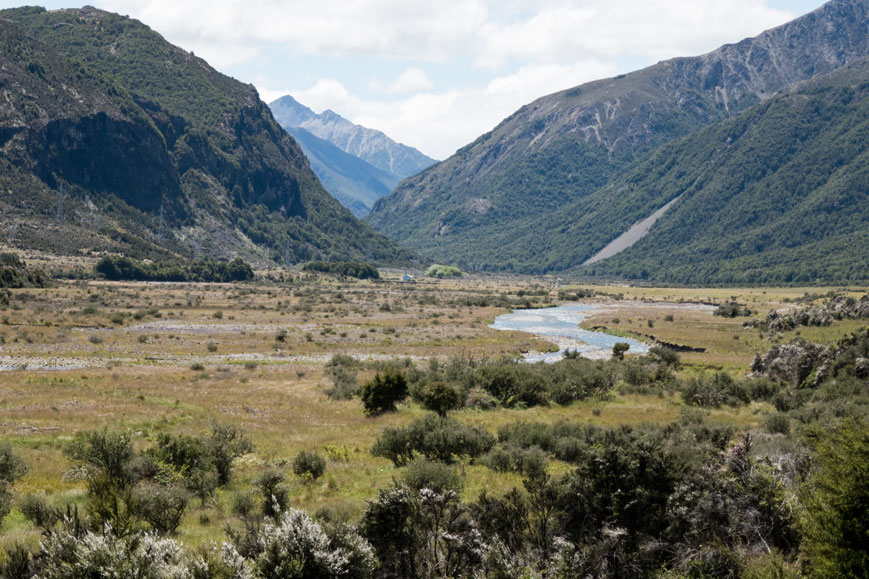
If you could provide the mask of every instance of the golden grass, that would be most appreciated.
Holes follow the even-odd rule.
[[[550,347],[546,342],[518,332],[499,332],[486,327],[504,308],[462,306],[464,298],[505,295],[518,302],[519,289],[548,289],[548,297],[532,296],[539,306],[556,300],[557,291],[528,278],[481,278],[404,284],[397,281],[349,282],[298,274],[293,284],[261,283],[254,285],[73,282],[46,289],[13,290],[12,307],[0,313],[0,363],[19,368],[0,372],[0,434],[27,462],[31,470],[14,488],[18,496],[43,490],[58,504],[83,501],[82,483],[65,482],[63,476],[70,466],[61,449],[79,431],[107,428],[131,430],[139,446],[148,446],[159,432],[202,433],[215,422],[240,425],[255,443],[256,451],[238,461],[236,481],[207,509],[191,508],[181,528],[180,538],[191,545],[222,538],[234,492],[248,487],[267,465],[286,472],[294,506],[314,511],[328,506],[357,517],[376,490],[401,474],[388,460],[371,457],[369,450],[383,426],[404,425],[424,414],[415,404],[403,405],[397,413],[374,418],[364,416],[358,401],[330,401],[323,392],[330,384],[325,365],[336,352],[382,360],[409,357],[419,365],[431,357],[491,357]],[[741,327],[745,319],[722,319],[703,311],[634,305],[589,319],[586,324],[708,349],[704,354],[682,354],[687,373],[715,367],[744,374],[754,353],[797,334],[770,337]],[[456,418],[494,431],[515,421],[585,421],[605,425],[667,423],[677,419],[683,406],[677,394],[659,396],[618,396],[564,406],[456,412]],[[599,289],[634,300],[719,301],[736,297],[762,314],[814,289],[729,289],[626,288],[607,286]],[[348,448],[347,462],[329,462],[323,478],[306,484],[292,476],[291,460],[300,450],[322,450],[327,444]],[[517,474],[499,474],[478,465],[465,465],[465,496],[472,499],[483,489],[497,492],[521,483]],[[0,544],[38,541],[38,535],[16,509],[4,522]],[[712,418],[746,428],[755,427],[766,409],[758,405],[712,412]],[[846,321],[827,328],[800,329],[802,338],[832,342],[860,325]],[[38,369],[45,365],[72,366],[61,370]]]

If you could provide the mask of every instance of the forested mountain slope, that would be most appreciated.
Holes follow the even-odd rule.
[[[506,270],[532,272],[558,271],[579,265],[638,220],[648,216],[645,206],[623,206],[626,212],[606,221],[588,218],[597,203],[609,203],[609,197],[593,194],[648,160],[657,149],[708,126],[733,118],[780,93],[785,94],[809,79],[821,77],[869,55],[869,0],[834,0],[813,13],[757,36],[698,57],[673,59],[625,76],[590,83],[542,98],[526,106],[449,159],[403,182],[393,193],[377,202],[368,219],[371,224],[396,240],[436,260],[448,260],[472,269]],[[579,222],[584,226],[580,236],[567,235]]]
[[[79,10],[46,11],[36,7],[0,11],[0,83],[6,96],[0,107],[0,185],[7,194],[0,197],[3,220],[11,244],[63,253],[88,250],[117,250],[142,256],[170,253],[295,261],[318,257],[366,258],[389,263],[409,258],[409,254],[360,222],[322,189],[298,145],[281,129],[253,87],[220,74],[201,59],[170,44],[139,21],[87,7]]]
[[[399,182],[398,178],[373,166],[361,159],[343,151],[331,143],[314,135],[301,127],[283,127],[301,146],[313,170],[326,190],[358,217],[366,216],[376,200],[388,194]]]

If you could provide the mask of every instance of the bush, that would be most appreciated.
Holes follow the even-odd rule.
[[[448,278],[457,278],[463,275],[460,269],[454,266],[453,266],[435,264],[427,268],[424,275],[427,277],[434,277],[439,279]]]
[[[189,502],[190,495],[184,488],[173,485],[145,484],[134,489],[133,496],[134,511],[144,520],[150,524],[152,529],[160,534],[174,534],[180,524]]]
[[[430,460],[438,460],[449,464],[455,462],[456,458],[465,456],[473,459],[483,455],[491,449],[495,441],[493,436],[486,430],[478,427],[465,425],[453,419],[440,417],[432,414],[413,422],[405,428],[386,427],[382,432],[372,449],[372,455],[388,458],[397,466],[404,466],[414,459],[415,455],[420,454]]]
[[[284,484],[285,478],[283,474],[276,470],[267,470],[255,481],[255,485],[260,489],[262,500],[261,507],[263,516],[273,519],[277,519],[289,507],[289,492]]]
[[[427,383],[421,390],[419,396],[422,405],[427,409],[436,413],[440,416],[446,416],[447,412],[457,408],[461,405],[462,399],[460,391],[455,387],[444,382],[438,381]]]
[[[501,472],[516,472],[530,479],[536,479],[546,473],[548,462],[546,455],[539,447],[521,448],[512,446],[493,450],[481,460],[488,468]]]
[[[351,366],[338,365],[327,368],[331,378],[333,386],[325,390],[325,394],[332,400],[347,400],[351,399],[358,393],[359,389],[357,379],[357,372],[356,368]]]
[[[63,528],[48,534],[42,542],[42,551],[39,562],[40,567],[38,576],[42,579],[89,579],[100,577],[151,579],[179,579],[187,576],[186,561],[180,546],[172,539],[155,537],[149,534],[138,534],[124,537],[116,535],[109,527],[101,533],[84,532],[81,536]]]
[[[725,372],[718,372],[711,376],[692,377],[683,385],[682,392],[683,398],[687,404],[708,408],[712,407],[717,408],[724,404],[736,406],[750,402],[749,390],[744,383],[737,381]]]
[[[358,279],[379,279],[380,276],[377,268],[370,264],[363,262],[341,261],[312,261],[303,266],[303,271],[328,273],[330,274],[357,278]]]
[[[326,462],[320,455],[313,451],[301,451],[295,458],[293,462],[293,471],[297,476],[304,477],[309,477],[315,480],[324,474],[326,467]]]
[[[790,418],[785,414],[776,412],[767,416],[764,421],[766,429],[771,433],[776,434],[782,434],[787,435],[790,431]]]
[[[680,361],[678,354],[674,351],[668,348],[660,346],[655,346],[649,349],[649,354],[657,361],[671,367],[678,368]]]
[[[95,264],[95,271],[110,280],[165,281],[210,282],[234,282],[254,279],[254,272],[250,265],[238,258],[228,262],[208,260],[179,262],[146,262],[118,255],[106,255]]]
[[[441,462],[417,458],[409,463],[403,471],[401,480],[410,488],[418,491],[425,488],[441,494],[450,491],[461,492],[463,485],[462,479],[453,467]]]
[[[716,308],[713,313],[715,315],[724,317],[733,318],[740,316],[751,316],[751,310],[746,306],[744,307],[736,302],[728,301]]]
[[[251,560],[257,577],[274,578],[292,577],[329,579],[336,578],[371,578],[376,565],[376,560],[370,546],[366,541],[354,533],[346,533],[333,542],[320,525],[302,511],[291,509],[275,522],[266,522],[253,539],[245,543],[252,550],[243,554]]]
[[[814,441],[818,466],[801,489],[804,508],[802,548],[807,556],[812,576],[825,577],[869,577],[869,555],[866,548],[866,538],[869,534],[869,480],[866,475],[866,466],[869,462],[869,423],[849,419],[832,431],[818,429],[810,439]]]
[[[626,343],[622,342],[618,342],[613,345],[612,354],[612,358],[615,360],[624,360],[624,354],[630,349],[630,345]]]
[[[253,451],[254,447],[252,442],[246,437],[241,429],[230,425],[213,425],[211,435],[205,442],[209,452],[210,458],[216,469],[219,485],[225,485],[231,480],[232,464],[237,457]]]
[[[29,494],[23,499],[19,505],[19,509],[27,520],[29,520],[33,525],[46,531],[50,530],[62,517],[62,510],[50,505],[45,495],[41,493],[39,494]]]
[[[382,373],[378,372],[372,380],[363,385],[360,394],[366,414],[371,415],[378,415],[388,411],[395,411],[397,403],[406,399],[408,395],[408,387],[406,378],[404,374],[392,369],[388,369]]]

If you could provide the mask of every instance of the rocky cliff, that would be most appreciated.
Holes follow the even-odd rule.
[[[143,255],[173,253],[295,262],[316,257],[360,258],[391,261],[408,255],[360,222],[322,189],[297,143],[280,128],[254,88],[220,74],[195,55],[172,45],[138,21],[87,7],[77,10],[16,9],[0,11],[0,85],[5,97],[0,104],[0,185],[9,193],[0,199],[10,244],[62,252],[108,249]]]

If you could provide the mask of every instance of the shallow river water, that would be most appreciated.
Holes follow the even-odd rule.
[[[527,362],[555,362],[562,358],[565,351],[576,351],[586,358],[601,359],[610,358],[613,345],[618,342],[624,342],[630,346],[629,353],[643,354],[648,352],[648,346],[636,340],[608,334],[603,332],[580,329],[579,324],[592,314],[609,309],[608,304],[573,304],[543,309],[515,310],[511,313],[498,316],[489,327],[497,330],[518,331],[534,334],[557,344],[560,350],[555,353],[531,353],[524,356]]]

